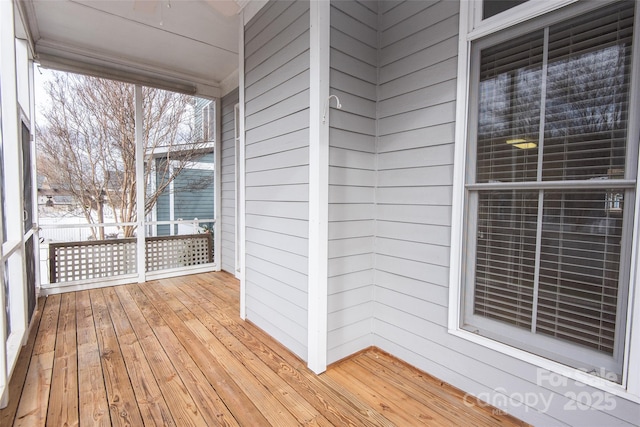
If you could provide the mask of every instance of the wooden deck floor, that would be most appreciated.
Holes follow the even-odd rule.
[[[27,345],[23,349],[10,386],[10,404],[0,414],[0,426],[94,426],[192,426],[276,426],[317,425],[321,426],[504,425],[524,425],[516,419],[495,413],[490,408],[465,406],[462,392],[427,375],[376,349],[367,350],[330,367],[326,373],[316,376],[296,357],[251,323],[241,321],[238,316],[238,283],[227,273],[211,273],[152,282],[51,296],[40,300],[36,321]]]

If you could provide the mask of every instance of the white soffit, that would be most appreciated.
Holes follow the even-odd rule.
[[[220,95],[220,82],[234,73],[238,65],[238,46],[239,6],[235,1],[191,0],[26,0],[27,21],[35,45],[36,59],[49,67],[98,75],[146,84],[156,81],[158,86],[215,97]]]

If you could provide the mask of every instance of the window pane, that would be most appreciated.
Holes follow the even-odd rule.
[[[537,167],[540,114],[541,84],[543,53],[543,33],[540,31],[485,50],[481,52],[477,139],[477,182],[494,182],[535,181],[537,177]]]
[[[483,13],[482,18],[485,19],[512,8],[518,5],[526,2],[528,0],[483,0]]]
[[[597,365],[618,374],[622,372],[622,354],[625,324],[628,277],[620,276],[630,265],[631,245],[623,246],[623,217],[632,218],[633,203],[623,203],[635,195],[636,189],[618,186],[613,180],[632,180],[636,175],[635,161],[626,158],[638,142],[627,138],[632,47],[635,1],[622,1],[532,33],[514,37],[478,52],[478,46],[488,46],[485,40],[475,46],[472,58],[479,58],[477,81],[473,82],[472,98],[477,104],[477,124],[471,123],[470,141],[475,141],[475,184],[494,183],[490,186],[469,186],[470,206],[477,207],[477,221],[470,235],[474,236],[469,269],[474,275],[467,278],[465,301],[465,328],[489,337],[579,368],[591,369]],[[529,182],[525,189],[514,190],[513,182]],[[608,180],[609,188],[599,186]],[[556,181],[552,186],[542,181]]]
[[[633,2],[627,2],[550,28],[549,61],[547,78],[543,180],[562,180],[585,179],[608,177],[613,169],[624,177],[629,84],[631,68],[631,45],[633,33]]]
[[[613,190],[557,191],[545,193],[538,305],[537,331],[546,334],[585,345],[612,354],[614,345],[621,247],[623,200],[624,189]]]
[[[502,191],[500,192],[480,192],[478,206],[478,222],[476,260],[476,281],[474,305],[474,313],[480,315],[496,319],[529,329],[531,325],[536,242],[536,225],[538,198],[538,192]]]

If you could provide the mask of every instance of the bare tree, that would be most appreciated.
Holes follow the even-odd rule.
[[[88,223],[104,223],[105,207],[109,208],[118,223],[136,222],[136,179],[143,178],[145,183],[145,214],[150,212],[160,196],[181,171],[201,155],[206,148],[205,142],[197,138],[193,123],[194,97],[146,87],[142,87],[144,157],[145,171],[143,177],[136,177],[134,86],[126,83],[72,74],[55,72],[53,80],[47,83],[45,90],[50,98],[50,106],[43,111],[44,122],[38,125],[38,170],[52,182],[64,187],[78,202]],[[128,238],[134,234],[135,226],[122,226],[123,235]],[[104,227],[95,227],[94,238],[104,239]],[[213,176],[202,179],[212,180]]]

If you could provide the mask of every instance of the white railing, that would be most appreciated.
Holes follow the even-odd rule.
[[[109,223],[89,224],[81,218],[66,217],[62,218],[42,218],[40,224],[40,259],[41,283],[46,289],[64,281],[65,285],[73,283],[79,284],[103,283],[103,279],[130,278],[138,273],[137,259],[138,255],[136,238],[117,238],[125,226],[137,226],[137,223]],[[215,220],[211,219],[184,220],[145,222],[145,272],[159,272],[163,270],[179,270],[185,267],[213,264],[213,241],[211,231]],[[174,236],[155,236],[157,225],[170,225],[172,231],[178,234]],[[103,240],[93,240],[101,228],[107,238]]]
[[[56,283],[110,277],[136,273],[136,238],[131,238],[90,241],[53,243],[49,244],[49,275],[51,283]],[[146,271],[153,271],[213,263],[213,241],[210,233],[187,235],[155,237],[145,238],[146,248]]]

